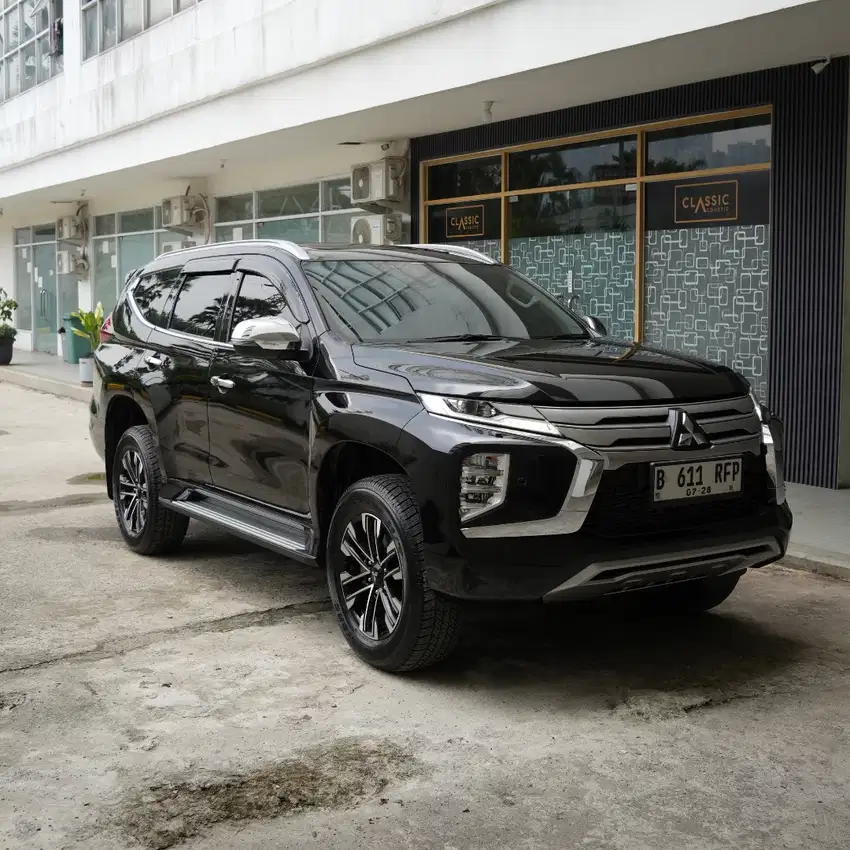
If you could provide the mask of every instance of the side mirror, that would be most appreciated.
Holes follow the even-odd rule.
[[[597,317],[587,316],[583,319],[590,329],[601,336],[608,336],[608,331],[604,322]]]
[[[231,341],[235,348],[246,353],[259,351],[266,352],[276,352],[280,356],[286,356],[297,357],[301,352],[301,338],[296,328],[288,320],[281,318],[247,319],[237,324],[232,332]]]

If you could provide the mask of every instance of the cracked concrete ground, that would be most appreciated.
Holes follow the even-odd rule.
[[[100,467],[87,441],[85,406],[0,384],[0,485],[0,849],[178,847],[194,850],[298,848],[559,848],[682,850],[850,847],[850,631],[850,584],[777,567],[750,574],[717,613],[689,622],[643,622],[621,604],[550,608],[495,608],[477,612],[458,654],[442,667],[405,677],[384,676],[360,664],[349,653],[328,610],[321,575],[194,523],[185,546],[171,558],[141,559],[123,548],[101,482],[87,478]]]

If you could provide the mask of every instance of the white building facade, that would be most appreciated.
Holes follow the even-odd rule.
[[[400,205],[411,241],[460,241],[487,250],[603,317],[616,335],[690,350],[742,368],[758,391],[794,425],[811,406],[794,395],[814,379],[823,427],[811,445],[790,445],[792,479],[829,486],[850,482],[850,368],[846,354],[848,69],[850,5],[846,0],[722,0],[701,4],[659,0],[638,4],[624,0],[215,0],[0,0],[0,285],[18,300],[16,347],[57,354],[63,315],[78,307],[114,303],[127,271],[187,241],[274,237],[306,242],[349,242],[352,221],[366,213],[351,203],[350,168],[391,155],[406,159],[405,201]],[[804,193],[811,174],[792,179],[794,157],[801,162],[831,162],[813,203],[814,219],[834,222],[828,244],[777,235],[801,224],[791,218],[789,193]],[[664,220],[670,204],[696,196],[689,186],[735,184],[735,220]],[[810,263],[818,284],[808,303],[822,316],[802,333],[806,341],[825,333],[824,351],[794,357],[796,294]],[[184,234],[164,226],[161,201],[186,194],[204,209],[205,226]],[[793,124],[794,101],[819,104],[824,130],[819,136]],[[475,235],[453,232],[446,220],[467,207],[487,221]],[[84,225],[65,242],[56,221],[74,215]],[[708,303],[717,292],[716,315],[703,316],[687,303]]]

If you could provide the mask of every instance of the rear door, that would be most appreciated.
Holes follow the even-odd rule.
[[[209,406],[210,458],[214,485],[227,491],[302,515],[309,514],[308,474],[310,416],[313,380],[301,362],[238,352],[228,343],[216,348],[210,376],[220,386],[212,389]],[[293,284],[283,266],[272,260],[260,256],[241,259],[237,271],[239,278],[237,294],[221,339],[228,341],[233,327],[247,319],[282,316],[298,327],[300,318],[305,341],[309,339],[309,328],[303,321],[304,313]]]
[[[176,290],[165,306],[164,326],[155,325],[148,338],[146,359],[148,392],[154,404],[163,465],[167,477],[196,484],[209,484],[211,480],[209,465],[209,436],[207,410],[210,394],[209,373],[216,345],[216,335],[228,305],[234,280],[232,273],[235,257],[224,257],[190,261],[184,268]]]

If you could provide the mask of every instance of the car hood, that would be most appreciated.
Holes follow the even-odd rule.
[[[670,401],[689,402],[739,396],[749,391],[746,381],[728,368],[696,358],[640,345],[603,340],[557,341],[549,340],[496,340],[480,342],[451,341],[447,342],[366,343],[354,345],[354,359],[360,367],[406,377],[415,391],[446,395],[476,397],[547,405],[570,404],[614,404],[635,405]]]

